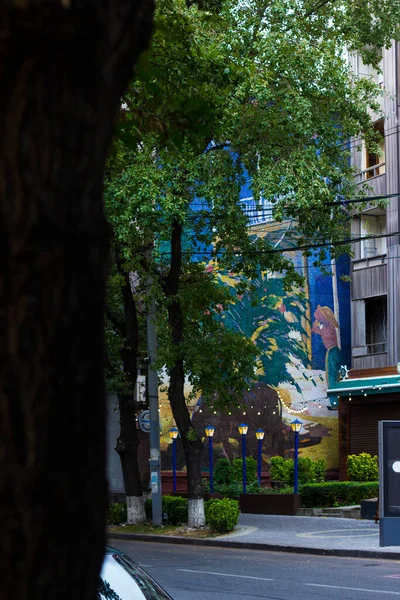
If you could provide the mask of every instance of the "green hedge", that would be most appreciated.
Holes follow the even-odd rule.
[[[378,482],[354,482],[350,481],[340,482],[331,482],[312,484],[305,484],[301,486],[300,490],[303,507],[330,507],[342,505],[342,506],[358,504],[364,499],[373,498],[378,496],[378,490],[379,486]]]
[[[205,503],[205,512],[206,522],[212,530],[221,533],[231,532],[238,523],[239,511],[239,503],[235,500],[227,498],[222,499],[211,499]]]

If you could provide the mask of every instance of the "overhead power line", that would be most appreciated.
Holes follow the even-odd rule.
[[[370,239],[376,239],[392,237],[400,235],[400,231],[376,235],[365,236],[354,238],[351,237],[346,239],[327,242],[321,242],[313,244],[306,244],[299,246],[291,246],[284,248],[271,248],[264,250],[249,250],[233,252],[239,256],[255,256],[259,255],[292,252],[317,249],[327,247],[332,247],[349,245]],[[183,251],[181,255],[190,256],[207,256],[214,257],[222,255],[222,251],[218,252],[211,250],[206,250],[202,251]],[[162,252],[161,256],[169,256],[171,252]]]

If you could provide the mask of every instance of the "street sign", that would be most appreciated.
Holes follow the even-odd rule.
[[[143,432],[148,433],[150,432],[150,412],[149,410],[145,410],[140,413],[138,419],[138,423],[140,428]]]

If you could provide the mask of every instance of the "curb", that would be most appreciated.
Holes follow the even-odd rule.
[[[214,547],[280,552],[332,556],[355,558],[370,558],[379,559],[400,560],[400,551],[395,553],[371,550],[334,549],[318,548],[250,542],[245,542],[225,541],[205,538],[201,539],[172,536],[160,536],[149,534],[109,533],[107,539],[125,540],[129,540],[186,545]]]

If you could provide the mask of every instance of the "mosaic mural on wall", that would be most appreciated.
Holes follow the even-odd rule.
[[[215,426],[214,445],[215,458],[240,456],[240,437],[237,430],[238,423],[245,422],[249,425],[247,440],[248,455],[257,456],[256,428],[264,429],[263,461],[267,461],[273,455],[291,456],[293,452],[293,439],[290,424],[296,417],[303,422],[300,434],[300,454],[313,458],[325,458],[329,469],[338,468],[338,423],[336,401],[328,401],[326,390],[336,380],[339,367],[349,363],[350,342],[348,258],[344,257],[336,262],[328,258],[325,267],[328,275],[312,265],[312,258],[306,259],[300,252],[293,250],[288,254],[305,278],[304,289],[285,292],[280,274],[268,272],[261,273],[255,283],[256,293],[237,296],[235,289],[239,278],[234,274],[219,271],[217,264],[209,263],[206,268],[214,273],[222,285],[228,286],[232,294],[232,303],[220,309],[220,317],[228,327],[237,330],[253,340],[259,351],[255,384],[245,395],[242,407],[233,408],[229,413],[215,414],[212,407],[205,407],[200,397],[191,406],[193,424],[200,432],[207,425]],[[162,468],[171,469],[171,449],[167,431],[173,424],[166,394],[161,392],[162,448]],[[278,224],[265,219],[250,226],[249,235],[275,235],[280,244],[290,224],[284,223]],[[178,442],[178,468],[184,468],[184,457]],[[204,468],[208,465],[207,448],[203,460]]]

